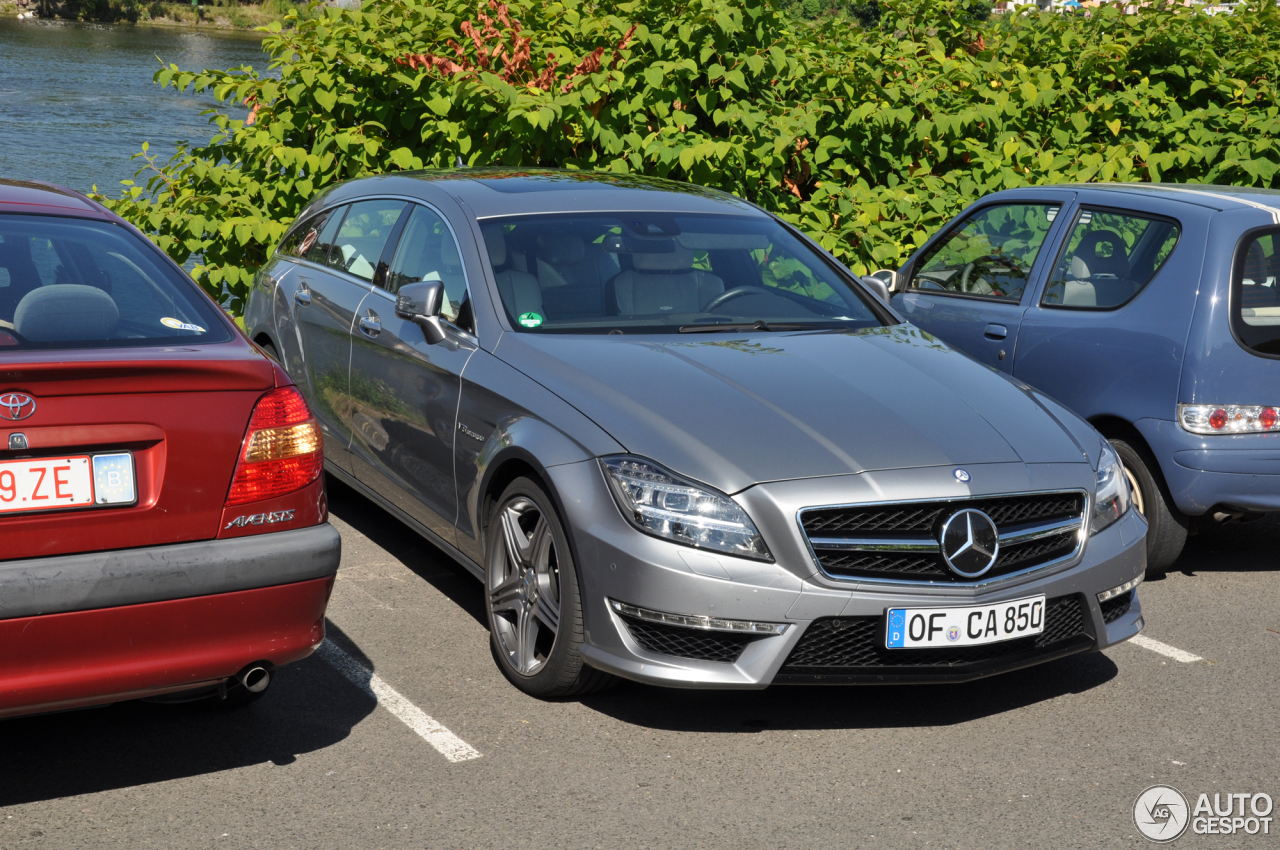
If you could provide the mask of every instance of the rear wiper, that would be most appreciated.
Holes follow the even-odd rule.
[[[729,323],[686,325],[678,328],[679,333],[704,333],[724,331],[739,331],[750,330],[773,331],[804,330],[815,326],[811,323],[767,323],[762,320],[758,320],[752,323]]]

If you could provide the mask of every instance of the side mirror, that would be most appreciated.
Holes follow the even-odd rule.
[[[433,345],[441,342],[447,337],[439,317],[444,293],[443,283],[438,280],[413,282],[402,286],[398,291],[395,312],[398,317],[414,322],[422,329],[427,343]]]
[[[889,290],[885,282],[876,277],[867,275],[859,277],[860,282],[885,304],[889,304],[890,300]]]
[[[891,293],[895,292],[899,290],[902,279],[901,275],[895,271],[887,269],[882,269],[871,273],[871,276],[883,282]]]

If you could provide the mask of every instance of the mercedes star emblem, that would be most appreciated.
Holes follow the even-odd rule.
[[[984,574],[994,566],[998,553],[998,532],[994,523],[988,515],[978,509],[963,509],[951,515],[942,526],[939,536],[939,541],[943,557],[948,567],[956,574],[964,578],[976,578]]]

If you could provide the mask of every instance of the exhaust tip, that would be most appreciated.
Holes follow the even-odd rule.
[[[260,693],[266,690],[270,684],[271,678],[271,672],[266,667],[254,665],[236,675],[242,687],[250,693]]]

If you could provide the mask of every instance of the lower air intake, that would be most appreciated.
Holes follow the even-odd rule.
[[[757,637],[750,635],[741,635],[651,622],[630,617],[621,616],[632,638],[644,649],[653,653],[695,660],[735,663],[747,645]]]
[[[1045,630],[1040,635],[980,646],[920,649],[889,649],[885,647],[884,617],[835,617],[816,620],[808,627],[774,681],[880,681],[972,678],[1089,648],[1094,640],[1086,631],[1084,599],[1077,594],[1047,600]]]

